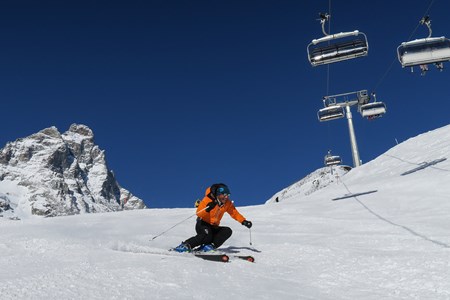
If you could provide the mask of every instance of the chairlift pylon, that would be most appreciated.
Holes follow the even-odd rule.
[[[318,39],[313,39],[307,47],[308,58],[312,66],[315,66],[333,63],[368,55],[368,42],[365,34],[357,30],[349,32],[342,32],[335,34],[328,34],[325,30],[325,24],[331,16],[327,14],[320,14],[320,20],[323,32],[325,36]]]
[[[360,91],[340,94],[329,96],[324,96],[322,102],[323,100],[324,107],[317,112],[319,121],[329,121],[345,117],[346,113],[344,107],[346,106],[353,105],[359,103],[364,103],[368,102],[369,97],[366,90],[362,90]],[[350,97],[355,97],[356,94],[356,99],[350,99]]]
[[[443,36],[439,37],[432,37],[431,22],[428,16],[421,19],[420,24],[428,26],[429,34],[427,38],[418,39],[402,43],[398,46],[397,51],[399,61],[403,67],[411,67],[412,72],[414,66],[419,66],[421,70],[421,74],[424,75],[428,70],[428,64],[434,64],[441,72],[443,69],[443,62],[450,61],[450,40]]]

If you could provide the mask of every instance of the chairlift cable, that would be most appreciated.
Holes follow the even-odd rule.
[[[324,95],[329,95],[330,85],[330,64],[328,64],[327,67],[327,75],[326,90],[326,94]],[[330,34],[331,30],[331,0],[329,0],[328,11],[328,31]],[[330,124],[327,124],[327,140],[330,148],[331,144]],[[328,44],[330,44],[330,41],[328,41]]]
[[[427,9],[423,15],[422,20],[427,17],[428,13],[430,10],[435,0],[431,0],[429,5]],[[415,28],[408,38],[407,41],[410,41],[412,37],[415,33],[421,24],[421,22],[419,22],[416,26]]]
[[[389,66],[386,70],[384,74],[381,77],[373,89],[372,88],[373,93],[376,93],[377,89],[381,84],[390,72],[393,66],[396,62],[397,61],[397,57],[394,57],[394,58]]]
[[[327,80],[326,91],[326,95],[330,94],[329,93],[330,85],[330,66],[328,63],[327,68]],[[331,32],[331,0],[329,0],[328,15],[328,32]],[[328,41],[328,44],[330,44],[330,41]]]

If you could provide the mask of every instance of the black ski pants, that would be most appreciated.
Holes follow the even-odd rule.
[[[213,244],[217,248],[221,246],[232,234],[231,228],[227,227],[218,226],[214,226],[204,221],[197,217],[196,227],[195,227],[197,235],[192,237],[184,242],[191,246],[191,250],[198,246],[205,244]]]

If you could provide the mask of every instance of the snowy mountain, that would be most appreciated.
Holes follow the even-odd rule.
[[[12,221],[0,217],[0,294],[3,299],[241,299],[375,300],[384,299],[450,300],[450,158],[450,125],[410,139],[394,147],[373,160],[344,174],[339,173],[339,179],[312,193],[305,195],[321,171],[300,183],[289,186],[291,197],[257,206],[239,207],[239,195],[233,195],[238,210],[253,223],[251,231],[225,215],[221,225],[232,227],[233,234],[220,249],[229,254],[252,254],[256,263],[233,259],[228,263],[209,262],[184,254],[174,254],[166,250],[195,234],[195,209],[150,209],[50,218],[34,218]]]
[[[76,214],[114,211],[145,208],[144,202],[119,185],[116,180],[113,173],[107,166],[104,152],[94,142],[94,135],[91,129],[84,125],[72,124],[67,132],[61,134],[56,127],[50,127],[28,137],[19,139],[6,145],[0,152],[0,216],[16,219],[34,215],[50,217]]]
[[[298,198],[302,196],[307,196],[333,183],[339,183],[339,178],[344,175],[351,170],[351,167],[342,165],[332,166],[321,168],[309,174],[299,181],[278,192],[274,195],[268,200],[265,202],[268,203],[281,202],[294,197]]]

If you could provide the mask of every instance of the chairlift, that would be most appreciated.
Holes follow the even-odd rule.
[[[377,102],[375,93],[371,93],[374,98],[374,102],[364,104],[359,106],[359,112],[361,113],[362,117],[365,117],[370,120],[380,117],[384,114],[386,113],[386,105],[382,102]]]
[[[307,46],[308,58],[312,66],[315,66],[333,63],[368,55],[368,42],[365,34],[357,30],[350,32],[343,32],[329,35],[325,30],[325,22],[329,19],[330,15],[326,14],[320,14],[321,19],[320,20],[322,26],[322,30],[325,36],[321,38],[312,40],[312,42]]]
[[[338,105],[333,105],[326,107],[318,111],[318,118],[320,122],[325,121],[329,121],[337,119],[342,118],[345,116],[344,108]]]
[[[380,117],[384,114],[386,113],[386,105],[382,102],[374,102],[366,104],[360,106],[360,112],[362,116],[362,117],[366,117],[370,120]]]
[[[325,166],[329,166],[338,165],[342,163],[342,160],[340,156],[335,155],[331,155],[331,150],[329,150],[327,155],[325,155],[324,160],[324,164]]]
[[[441,72],[443,69],[443,62],[450,61],[450,40],[444,37],[431,37],[432,32],[431,27],[431,21],[428,17],[424,17],[420,22],[428,27],[429,31],[429,34],[427,38],[418,39],[402,43],[398,46],[397,51],[399,61],[403,67],[411,67],[412,72],[414,66],[419,66],[423,76],[428,70],[428,64],[434,64]]]

